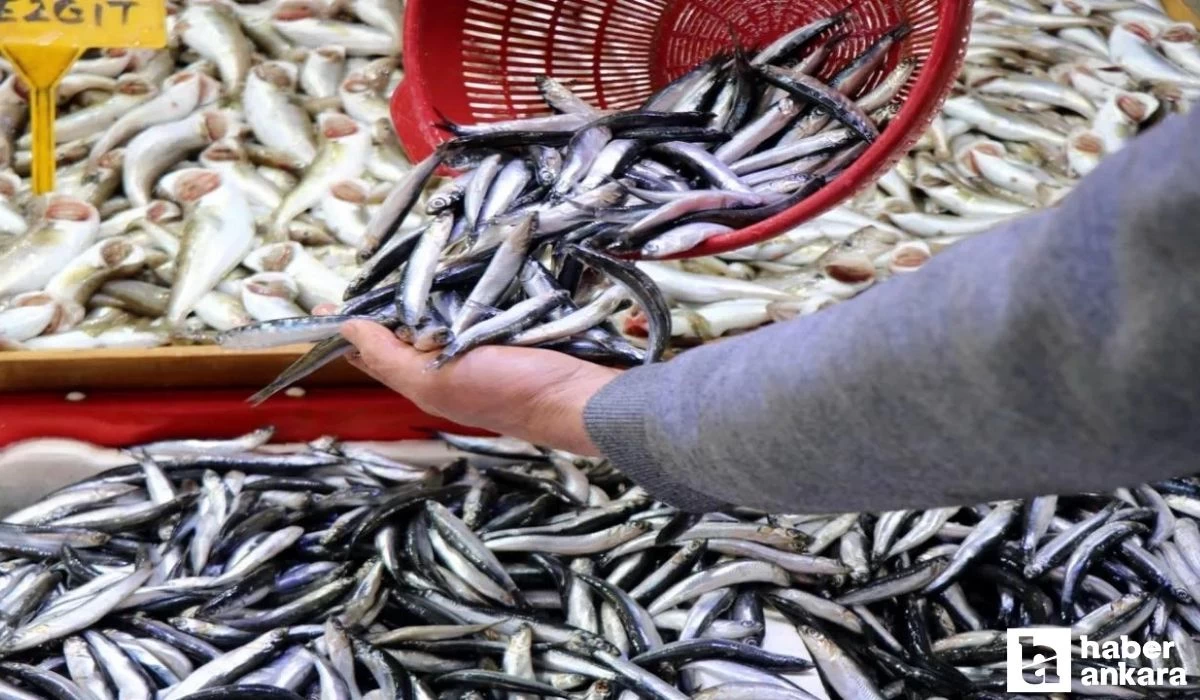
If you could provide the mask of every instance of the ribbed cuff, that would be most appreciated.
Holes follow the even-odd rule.
[[[585,427],[592,441],[617,468],[658,499],[681,510],[700,513],[727,509],[729,504],[696,491],[669,477],[652,452],[644,418],[653,409],[655,393],[662,390],[660,385],[648,376],[654,367],[631,369],[606,385],[591,398],[585,408],[584,417]]]

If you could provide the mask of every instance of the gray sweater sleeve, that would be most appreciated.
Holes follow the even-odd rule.
[[[593,397],[584,414],[590,437],[617,466],[664,501],[695,511],[739,504],[779,512],[828,512],[926,507],[1046,494],[1106,489],[1200,471],[1200,151],[1200,110],[1159,125],[1107,160],[1056,208],[1023,217],[952,247],[916,273],[892,280],[828,310],[687,352],[664,364],[630,370]]]

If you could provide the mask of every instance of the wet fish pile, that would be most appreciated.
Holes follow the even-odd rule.
[[[1200,479],[1183,478],[1118,492],[884,514],[771,515],[745,510],[689,516],[662,505],[602,461],[580,459],[510,439],[443,436],[453,450],[424,441],[363,445],[322,438],[299,450],[262,449],[272,432],[268,429],[230,440],[161,442],[126,451],[131,461],[49,495],[0,522],[0,697],[83,700],[158,698],[482,698],[499,691],[511,697],[803,700],[823,691],[837,698],[1001,698],[1004,694],[1007,627],[1056,624],[1096,641],[1118,637],[1174,642],[1177,654],[1136,671],[1178,685],[1200,676],[1200,527]],[[1114,687],[1100,682],[1076,690],[1111,697],[1156,697],[1147,689]],[[1075,663],[1076,674],[1104,674],[1106,661]]]
[[[769,241],[713,258],[672,263],[648,262],[639,264],[658,284],[672,305],[673,333],[680,341],[696,342],[817,311],[851,297],[894,276],[912,271],[946,247],[1016,216],[1055,204],[1106,156],[1122,148],[1131,138],[1171,114],[1187,111],[1200,93],[1197,29],[1168,17],[1157,0],[1074,1],[977,0],[965,67],[943,111],[916,147],[873,187],[833,211]],[[628,334],[645,334],[645,320],[638,314],[623,313],[617,323]]]
[[[26,89],[8,64],[0,62],[0,345],[29,349],[140,347],[205,340],[207,332],[308,312],[322,304],[340,303],[347,283],[356,273],[355,251],[372,210],[410,167],[391,129],[387,99],[403,75],[399,68],[402,0],[274,0],[255,4],[197,0],[168,4],[170,46],[165,50],[94,51],[77,62],[58,88],[56,192],[36,198],[30,190],[31,147]]]

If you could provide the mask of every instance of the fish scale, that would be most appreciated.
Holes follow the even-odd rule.
[[[896,682],[953,697],[994,684],[1008,626],[1071,620],[1074,632],[1102,639],[1127,633],[1177,644],[1183,665],[1193,666],[1200,654],[1189,634],[1200,622],[1187,591],[1194,588],[1200,528],[1187,479],[1118,490],[1155,504],[1149,509],[1091,493],[942,510],[915,517],[903,513],[685,515],[656,502],[602,463],[510,439],[441,435],[463,457],[444,462],[423,441],[366,447],[327,439],[279,453],[264,429],[224,439],[171,440],[128,448],[136,463],[108,470],[54,493],[0,521],[0,684],[82,697],[283,697],[289,692],[347,699],[501,687],[518,696],[574,696],[616,683],[650,697],[811,697],[821,687],[830,698],[881,697]],[[764,632],[778,613],[797,625],[799,646],[781,647]],[[494,496],[462,500],[484,473]],[[524,509],[524,521],[485,531],[486,524]],[[1177,576],[1184,596],[1167,605],[1163,588]],[[1036,545],[1032,569],[1025,571],[1028,542]],[[155,571],[153,561],[180,563]]]

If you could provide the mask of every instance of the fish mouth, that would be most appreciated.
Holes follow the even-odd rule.
[[[352,119],[343,115],[330,115],[325,118],[321,127],[322,133],[326,138],[331,139],[346,137],[354,134],[359,131],[359,127],[356,122]]]
[[[342,84],[342,90],[354,94],[358,94],[368,92],[372,89],[370,83],[367,79],[358,76],[354,76],[346,79]]]
[[[152,92],[154,88],[149,82],[139,78],[127,78],[119,82],[116,91],[121,94],[130,95],[145,95]]]
[[[275,246],[262,256],[261,263],[266,270],[274,272],[281,272],[287,268],[295,258],[294,244],[288,243],[283,243]]]
[[[367,192],[360,186],[354,183],[342,181],[333,185],[330,190],[331,194],[337,199],[355,204],[365,204],[367,199]]]
[[[295,283],[285,276],[276,274],[269,276],[259,276],[247,280],[243,283],[252,293],[262,296],[268,296],[286,299],[291,299],[296,295]]]
[[[201,155],[202,159],[221,162],[235,162],[241,160],[241,153],[235,147],[224,144],[213,144],[203,151]]]
[[[1190,43],[1195,42],[1199,34],[1196,29],[1189,25],[1177,25],[1164,30],[1160,36],[1160,40],[1173,43],[1179,42],[1186,43]]]
[[[1131,95],[1122,95],[1116,98],[1116,105],[1119,110],[1131,119],[1139,123],[1144,121],[1150,116],[1151,106],[1141,99]]]
[[[861,284],[873,280],[875,276],[874,266],[863,256],[846,256],[837,258],[825,264],[822,269],[827,276],[839,282],[852,285]]]
[[[1092,155],[1098,156],[1103,154],[1104,148],[1103,142],[1096,135],[1089,133],[1085,133],[1078,135],[1071,139],[1072,146],[1078,151]]]
[[[214,191],[221,185],[221,178],[219,174],[205,171],[192,173],[182,176],[176,186],[176,195],[179,200],[187,202],[193,202]]]
[[[290,2],[286,2],[274,10],[272,15],[274,20],[285,21],[289,21],[312,18],[318,16],[313,8],[304,3]]]
[[[44,217],[49,220],[76,222],[84,222],[98,217],[96,210],[91,205],[81,201],[72,199],[57,199],[48,205]]]
[[[133,255],[135,249],[133,245],[126,241],[118,240],[111,240],[101,247],[100,253],[100,257],[105,267],[116,267]]]
[[[1148,26],[1139,22],[1126,22],[1119,26],[1127,31],[1133,34],[1144,41],[1150,42],[1154,37],[1154,31]]]
[[[214,111],[204,114],[204,127],[207,132],[210,139],[214,141],[225,138],[229,134],[230,128],[230,120],[223,114]]]
[[[146,217],[152,222],[157,223],[178,218],[182,214],[178,206],[170,202],[162,200],[157,200],[148,207]]]
[[[893,268],[906,269],[917,269],[927,262],[931,256],[927,251],[915,246],[900,247],[893,255],[891,263]]]
[[[290,88],[293,84],[293,78],[291,72],[278,63],[263,63],[253,69],[254,74],[262,80],[281,88]]]
[[[14,298],[12,302],[12,307],[25,307],[48,306],[52,307],[52,315],[42,333],[52,333],[68,329],[76,325],[82,321],[86,313],[83,307],[73,302],[67,302],[56,298],[49,294],[42,292],[30,292]]]

